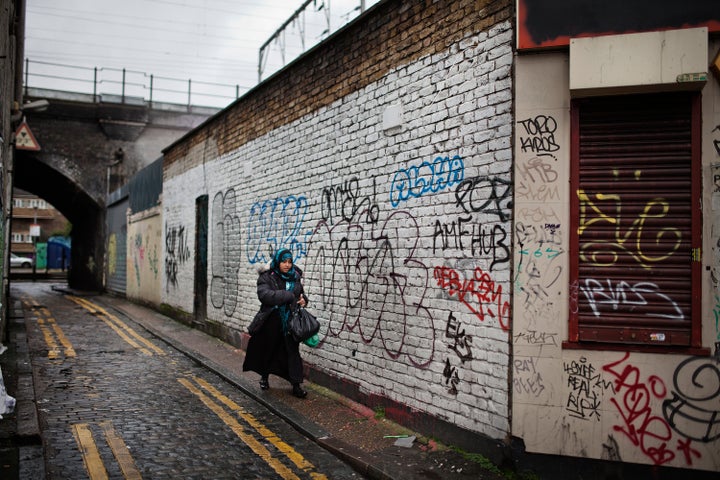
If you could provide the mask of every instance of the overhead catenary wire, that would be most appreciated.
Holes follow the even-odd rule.
[[[257,53],[261,43],[297,9],[303,0],[267,3],[256,0],[126,0],[122,2],[111,0],[80,0],[58,3],[45,0],[27,0],[26,50],[25,58],[92,67],[126,68],[161,76],[240,85],[248,89],[257,84]],[[265,72],[269,75],[311,47],[304,41],[317,42],[325,35],[327,10],[304,18],[302,28],[297,23],[284,34],[283,45],[270,45],[267,52]],[[318,0],[318,4],[332,1],[333,9],[341,17],[332,21],[339,27],[357,13],[358,6],[361,0]]]

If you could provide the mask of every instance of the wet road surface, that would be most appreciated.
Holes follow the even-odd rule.
[[[281,419],[222,379],[176,350],[150,335],[126,316],[104,308],[90,296],[66,295],[51,289],[49,284],[17,283],[12,286],[13,296],[23,301],[45,461],[47,479],[89,478],[94,479],[232,479],[236,478],[331,479],[363,478],[330,453],[304,437]]]

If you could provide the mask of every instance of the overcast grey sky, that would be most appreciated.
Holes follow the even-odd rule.
[[[239,85],[241,95],[258,82],[258,50],[303,4],[304,0],[265,1],[261,0],[62,0],[27,0],[25,57],[30,60],[28,85],[76,91],[92,90],[93,68],[99,68],[100,93],[117,93],[122,75],[122,68],[126,69],[127,95],[146,96],[149,89],[149,75],[153,74],[154,98],[160,102],[164,90],[187,91],[187,80],[192,79],[192,90],[199,93],[192,102],[224,107],[235,93],[234,85]],[[285,64],[303,52],[301,31],[304,35],[305,51],[327,36],[327,12],[330,12],[330,30],[334,31],[360,14],[360,0],[313,0],[299,19],[286,28],[284,36],[270,43],[263,71],[264,79],[283,66],[283,44]],[[202,93],[211,92],[228,98],[205,97]],[[73,82],[61,81],[56,76],[79,79]],[[365,0],[365,7],[369,8],[379,0]],[[178,102],[183,102],[187,96],[177,93]],[[64,65],[86,67],[82,69],[70,69]],[[208,86],[204,82],[223,85],[228,87]],[[183,80],[179,82],[171,82],[165,78]]]

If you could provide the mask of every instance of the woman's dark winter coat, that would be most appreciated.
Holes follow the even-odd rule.
[[[294,308],[300,296],[304,296],[304,290],[301,282],[302,272],[298,267],[294,267],[296,277],[293,291],[286,290],[286,282],[274,270],[266,270],[260,273],[257,283],[257,294],[261,303],[260,314],[264,314],[265,318],[260,328],[252,334],[248,346],[242,371],[254,371],[264,376],[270,374],[279,376],[294,384],[303,382],[303,365],[299,350],[299,343],[293,340],[291,336],[284,334],[280,313],[277,307],[284,305],[289,309]]]

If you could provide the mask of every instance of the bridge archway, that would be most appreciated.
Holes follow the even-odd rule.
[[[130,98],[108,98],[101,96],[35,89],[29,89],[23,98],[28,101],[48,100],[46,109],[25,112],[28,127],[41,147],[40,151],[16,150],[13,185],[48,201],[72,223],[72,255],[68,281],[72,288],[104,289],[108,274],[105,263],[107,245],[106,204],[111,193],[122,188],[135,174],[161,157],[163,149],[219,111],[215,108],[149,103]]]
[[[103,286],[103,272],[104,246],[101,239],[105,237],[104,205],[100,205],[76,183],[41,160],[41,154],[34,152],[16,151],[13,175],[14,186],[34,194],[48,201],[72,223],[71,240],[71,261],[68,273],[68,285],[72,288],[87,290],[101,290]]]

